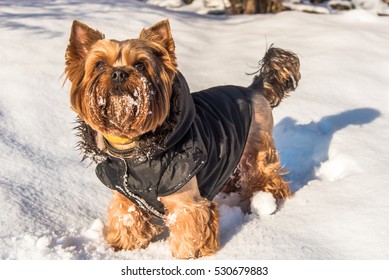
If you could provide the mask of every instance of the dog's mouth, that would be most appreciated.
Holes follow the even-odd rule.
[[[128,129],[138,116],[139,116],[143,101],[139,96],[137,89],[124,91],[121,89],[117,90],[113,89],[108,91],[106,104],[103,102],[101,102],[101,109],[106,121],[110,122],[115,127],[119,129],[121,128],[125,130]]]
[[[141,123],[142,118],[145,118],[145,110],[148,113],[150,105],[150,86],[146,83],[142,82],[137,84],[128,82],[120,85],[113,84],[108,87],[96,80],[90,88],[89,94],[90,102],[90,106],[92,118],[92,122],[98,126],[102,132],[113,134],[122,135],[134,134],[134,131],[138,131],[142,130]]]

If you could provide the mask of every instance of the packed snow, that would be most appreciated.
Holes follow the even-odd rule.
[[[271,193],[265,192],[256,192],[251,199],[251,212],[258,215],[260,217],[261,217],[273,214],[277,209],[276,199],[275,199]]]
[[[373,11],[360,9],[324,15],[316,15],[294,11],[275,14],[244,16],[211,15],[196,11],[203,1],[197,0],[191,6],[167,9],[139,1],[63,1],[16,1],[0,1],[1,62],[0,73],[0,160],[0,259],[172,259],[167,240],[158,240],[143,250],[115,252],[103,239],[103,229],[111,193],[96,178],[93,165],[80,161],[82,157],[75,147],[78,140],[74,131],[76,115],[69,109],[69,82],[63,86],[64,57],[72,21],[77,19],[105,33],[107,38],[124,39],[137,36],[141,29],[166,18],[170,18],[180,69],[187,79],[193,91],[224,84],[248,85],[253,77],[245,74],[255,72],[259,60],[271,44],[296,52],[300,58],[302,78],[297,89],[273,111],[275,121],[274,136],[283,164],[290,172],[287,176],[293,191],[293,197],[275,211],[275,201],[266,194],[257,193],[252,200],[253,214],[243,214],[234,195],[218,197],[221,215],[220,230],[222,249],[215,255],[206,259],[389,259],[389,172],[389,126],[389,23],[388,18],[380,17]]]

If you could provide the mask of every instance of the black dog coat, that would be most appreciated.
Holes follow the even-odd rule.
[[[190,179],[196,176],[201,196],[211,200],[216,196],[227,182],[240,161],[247,140],[252,114],[250,96],[253,92],[246,88],[234,86],[221,86],[190,94],[188,86],[183,76],[179,72],[174,83],[171,101],[171,112],[165,124],[155,132],[146,134],[139,139],[138,147],[133,150],[112,152],[112,147],[106,142],[108,149],[104,151],[96,151],[96,144],[83,143],[84,150],[93,150],[104,158],[96,166],[96,174],[103,184],[125,196],[142,208],[159,217],[164,217],[164,207],[159,198],[175,192],[185,185]],[[92,129],[85,124],[81,134],[85,131]]]

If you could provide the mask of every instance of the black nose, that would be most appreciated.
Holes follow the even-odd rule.
[[[111,74],[111,80],[117,84],[120,84],[129,76],[128,73],[123,70],[119,69],[114,69],[112,73]]]

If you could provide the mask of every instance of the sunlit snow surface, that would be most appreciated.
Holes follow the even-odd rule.
[[[124,39],[137,36],[142,28],[169,17],[176,46],[179,67],[194,91],[222,84],[248,85],[252,78],[244,73],[255,72],[258,61],[271,44],[296,52],[301,60],[302,79],[297,90],[273,111],[275,122],[274,134],[282,162],[290,172],[287,177],[295,194],[274,214],[244,214],[234,203],[235,197],[219,197],[221,220],[220,224],[222,248],[212,259],[389,259],[389,176],[387,170],[389,163],[389,115],[389,20],[370,11],[356,10],[337,14],[317,15],[295,12],[286,12],[274,15],[230,16],[202,15],[186,9],[169,10],[138,1],[78,1],[0,1],[1,62],[0,76],[0,259],[171,259],[168,242],[161,239],[143,250],[114,252],[101,237],[111,192],[96,179],[93,165],[80,162],[81,156],[75,147],[78,140],[73,130],[76,115],[70,111],[68,92],[70,87],[68,83],[63,87],[64,56],[73,19],[78,19],[106,34],[107,38]],[[265,197],[258,197],[253,203],[258,213],[273,202]]]

